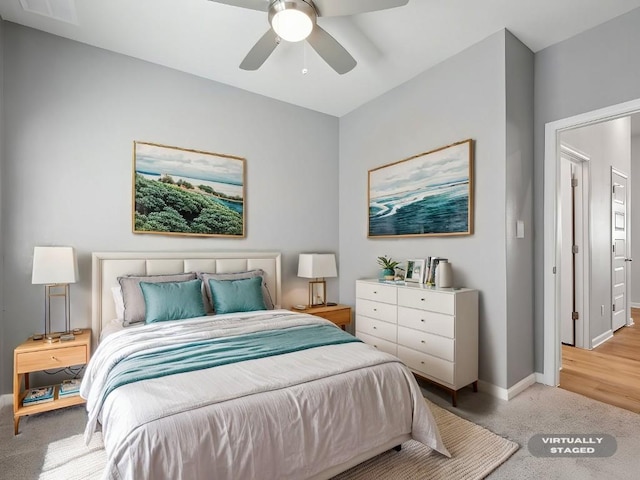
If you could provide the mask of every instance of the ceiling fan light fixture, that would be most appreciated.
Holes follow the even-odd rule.
[[[314,8],[303,0],[288,1],[286,0],[281,0],[273,3],[270,8],[269,15],[270,24],[277,35],[282,39],[291,42],[298,42],[304,40],[309,36],[313,29],[317,16]]]

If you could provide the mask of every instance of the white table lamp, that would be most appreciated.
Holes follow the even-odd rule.
[[[51,342],[58,338],[69,340],[74,338],[70,324],[70,305],[69,284],[77,282],[78,278],[78,271],[76,254],[72,247],[41,247],[34,247],[32,278],[32,284],[45,284],[45,340]],[[65,304],[65,332],[61,335],[51,331],[51,297],[63,297]]]
[[[299,254],[298,276],[304,278],[309,278],[314,279],[309,282],[309,307],[329,305],[326,301],[326,283],[324,278],[333,277],[337,276],[336,262],[334,254],[322,254],[313,253],[309,254]]]

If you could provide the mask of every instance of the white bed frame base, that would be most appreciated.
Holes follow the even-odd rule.
[[[101,332],[104,326],[116,318],[115,307],[111,288],[119,285],[117,277],[127,275],[155,275],[191,272],[225,273],[261,269],[265,271],[265,280],[276,308],[280,308],[282,295],[281,286],[281,252],[264,251],[204,252],[92,252],[92,337],[94,349],[98,344]]]

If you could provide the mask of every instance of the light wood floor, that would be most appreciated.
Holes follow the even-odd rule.
[[[632,309],[633,326],[620,328],[610,340],[590,351],[563,345],[562,350],[562,369],[560,373],[560,387],[567,390],[613,405],[635,412],[640,414],[640,309]]]

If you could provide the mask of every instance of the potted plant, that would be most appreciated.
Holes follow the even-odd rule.
[[[382,267],[381,275],[384,279],[391,280],[395,279],[395,269],[399,264],[399,262],[393,260],[385,255],[386,256],[381,256],[377,257],[378,264]]]

